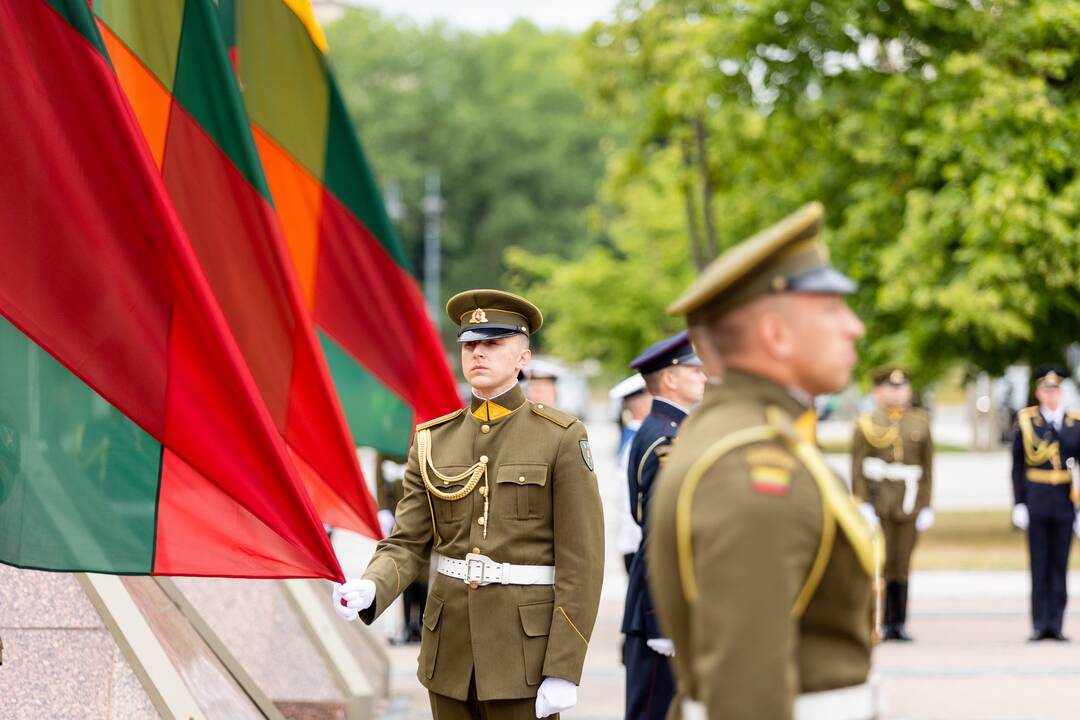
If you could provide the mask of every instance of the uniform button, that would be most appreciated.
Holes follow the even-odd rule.
[[[539,409],[543,409],[544,407],[544,405],[542,404],[538,404],[537,407]]]
[[[486,433],[490,432],[491,427],[487,424],[483,424],[480,429],[482,433]]]
[[[524,483],[526,478],[524,477],[526,476],[519,476],[518,481],[520,483]]]
[[[477,523],[482,526],[485,525],[485,519],[484,517],[480,517],[479,519],[478,517]]]
[[[480,553],[480,549],[477,547],[473,547],[472,549],[472,553],[474,554],[478,554]]]
[[[479,491],[481,495],[482,496],[486,497],[488,493],[488,489],[485,487],[481,487],[480,486]]]

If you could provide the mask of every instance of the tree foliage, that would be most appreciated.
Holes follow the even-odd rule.
[[[548,288],[560,310],[550,333],[565,354],[600,354],[615,368],[639,346],[671,329],[662,312],[692,267],[811,199],[824,200],[833,259],[861,282],[853,303],[868,325],[863,364],[902,360],[913,366],[917,379],[931,381],[952,365],[998,372],[1015,360],[1059,359],[1066,344],[1080,337],[1080,144],[1080,3],[1070,0],[623,0],[613,23],[595,25],[582,40],[580,78],[596,115],[630,123],[629,138],[609,164],[594,222],[612,241],[572,264],[546,264],[520,253],[511,256],[515,269],[533,269],[533,287]],[[576,306],[612,313],[614,323],[593,325],[566,310]]]
[[[500,33],[473,34],[438,24],[421,26],[366,10],[351,12],[327,28],[332,64],[380,183],[400,186],[405,212],[399,227],[415,268],[422,267],[424,175],[432,169],[440,173],[444,203],[442,257],[444,299],[459,290],[481,286],[502,287],[505,283],[504,248],[514,245],[563,257],[579,257],[596,239],[584,219],[605,167],[599,140],[611,132],[600,120],[586,116],[583,97],[571,79],[577,38],[568,33],[543,31],[523,21]]]

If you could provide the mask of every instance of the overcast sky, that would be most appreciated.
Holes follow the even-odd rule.
[[[595,20],[609,19],[618,0],[328,0],[321,4],[349,5],[374,7],[387,14],[405,16],[424,22],[438,18],[447,20],[455,26],[476,31],[505,29],[516,19],[524,17],[545,28],[559,28],[579,31],[585,29]]]

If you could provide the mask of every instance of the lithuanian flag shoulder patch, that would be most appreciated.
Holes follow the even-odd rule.
[[[781,496],[787,495],[790,489],[792,472],[797,464],[789,454],[778,448],[772,447],[757,447],[748,449],[743,456],[749,468],[751,488],[754,492]]]

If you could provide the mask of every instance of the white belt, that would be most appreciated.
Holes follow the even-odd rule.
[[[794,706],[794,720],[874,720],[877,716],[877,699],[874,687],[867,682],[861,685],[826,691],[801,694],[796,698]],[[707,711],[703,703],[691,700],[683,700],[681,707],[683,720],[708,720]]]
[[[495,562],[483,554],[470,553],[463,559],[450,558],[434,553],[437,571],[444,575],[463,580],[466,584],[481,586],[492,584],[533,585],[554,585],[555,566],[521,565]]]
[[[794,720],[874,720],[878,714],[877,692],[874,686],[869,683],[831,690],[801,694],[796,699],[794,707]]]
[[[863,475],[871,481],[898,480],[905,482],[905,491],[902,506],[904,513],[910,514],[914,511],[917,498],[918,485],[923,474],[923,468],[918,465],[912,465],[901,463],[887,463],[879,458],[868,457],[863,459]]]

